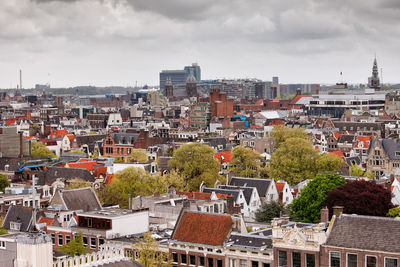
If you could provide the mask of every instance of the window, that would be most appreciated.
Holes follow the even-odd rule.
[[[270,263],[263,263],[263,267],[270,267]]]
[[[63,244],[63,236],[62,235],[58,235],[58,246],[62,246]]]
[[[92,249],[96,249],[96,238],[92,238],[94,237],[90,238],[90,248]]]
[[[0,249],[5,249],[6,247],[6,242],[4,241],[0,241]]]
[[[65,236],[65,242],[66,244],[70,242],[71,240],[70,241],[71,237],[69,236]]]
[[[88,227],[92,227],[92,219],[90,218],[88,218]]]
[[[357,262],[358,258],[357,254],[352,254],[348,253],[347,256],[347,267],[357,267]]]
[[[384,267],[398,267],[398,259],[396,258],[386,258],[385,256],[384,263]]]
[[[229,260],[230,264],[229,267],[236,267],[236,266],[235,262],[236,263],[235,259],[231,259]]]
[[[301,254],[298,252],[293,252],[292,255],[292,267],[301,267]]]
[[[208,265],[208,267],[213,267],[214,265],[213,266],[214,262],[214,259],[213,258],[209,258],[207,259]]]
[[[204,267],[205,265],[205,260],[203,256],[199,256],[198,258],[199,262],[199,266],[200,266]]]
[[[177,253],[173,252],[172,255],[172,259],[173,263],[177,263],[178,261],[178,257]]]
[[[251,261],[251,267],[258,267],[258,261]]]
[[[86,246],[88,246],[88,238],[87,237],[83,237],[83,244]]]
[[[247,261],[242,259],[240,261],[240,267],[247,267]]]
[[[54,246],[55,242],[55,234],[51,234],[52,243]]]
[[[187,264],[187,255],[185,254],[181,254],[181,264]]]
[[[223,267],[223,263],[222,260],[218,259],[217,259],[216,263],[217,261],[217,267]]]
[[[194,255],[190,255],[189,258],[189,264],[192,265],[196,265],[196,257]]]
[[[374,256],[366,256],[366,267],[376,267],[377,265],[377,258]]]
[[[104,244],[105,243],[104,239],[100,238],[99,241],[99,246]]]
[[[306,267],[315,267],[315,255],[313,254],[306,254]]]
[[[286,251],[278,251],[278,267],[286,267],[287,265],[287,255]]]
[[[340,252],[330,252],[330,267],[340,267]]]

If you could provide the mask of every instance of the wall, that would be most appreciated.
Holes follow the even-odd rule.
[[[112,219],[112,229],[106,232],[106,237],[107,239],[115,237],[118,235],[121,236],[136,234],[146,232],[149,230],[149,211],[144,211],[142,212],[137,212],[129,215],[125,215],[118,218]]]

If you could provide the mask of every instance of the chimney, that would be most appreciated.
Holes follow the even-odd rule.
[[[23,137],[23,132],[19,132],[20,149],[19,153],[19,157],[22,158],[23,156],[23,144],[24,146]]]
[[[296,91],[296,95],[299,96],[297,95],[301,95],[301,90],[299,87]]]
[[[329,220],[329,211],[327,207],[325,207],[321,209],[320,214],[321,217],[320,222],[323,223],[327,223]]]
[[[186,199],[184,199],[182,203],[183,203],[183,209],[186,210],[190,210],[190,201]]]
[[[227,200],[226,213],[229,214],[233,214],[234,212],[234,198],[232,194],[230,194],[227,196]]]
[[[333,215],[336,215],[334,216],[339,217],[343,212],[344,207],[342,206],[334,206],[332,207],[333,211]]]

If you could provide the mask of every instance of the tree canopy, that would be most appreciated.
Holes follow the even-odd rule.
[[[141,149],[133,149],[131,153],[131,160],[140,163],[144,163],[148,161],[148,159],[145,151]]]
[[[333,190],[337,187],[344,185],[346,183],[345,179],[337,174],[333,173],[329,173],[325,174],[321,174],[317,175],[314,179],[310,181],[307,185],[301,192],[300,196],[294,200],[292,204],[290,205],[291,209],[292,216],[298,220],[305,222],[314,223],[318,222],[320,218],[320,211],[327,200],[328,193]]]
[[[270,223],[272,219],[279,217],[280,217],[281,213],[285,213],[288,211],[287,210],[284,205],[276,201],[271,201],[273,202],[265,203],[256,213],[256,221],[259,222],[263,222]]]
[[[249,177],[253,178],[255,177],[259,177],[261,165],[261,161],[262,157],[258,152],[250,148],[241,146],[235,146],[232,152],[232,157],[231,166],[234,166],[230,169],[236,176],[245,177]]]
[[[303,128],[288,128],[283,125],[277,125],[279,126],[274,126],[273,130],[271,131],[271,135],[274,139],[275,147],[277,150],[281,145],[281,144],[288,140],[290,138],[300,138],[309,141],[311,140],[310,136],[307,134]]]
[[[57,158],[57,156],[46,147],[43,143],[39,142],[31,142],[31,156],[44,157]]]
[[[386,216],[396,218],[400,217],[400,207],[394,207],[396,208],[391,208],[388,212]]]
[[[379,185],[372,181],[359,180],[355,181],[351,181],[344,185],[339,187],[328,193],[327,204],[331,212],[333,206],[344,206],[343,212],[349,214],[367,215],[376,216],[385,216],[393,206],[391,199],[391,192],[381,185]]]
[[[367,172],[357,165],[355,164],[351,164],[351,166],[349,168],[350,176],[359,177],[364,176],[362,177],[366,177],[370,179],[374,179],[374,174],[371,172]]]
[[[6,187],[10,186],[9,185],[9,182],[7,177],[1,174],[0,175],[0,192],[4,192]]]
[[[143,238],[137,238],[137,242],[134,246],[134,250],[138,253],[137,262],[146,267],[167,267],[171,266],[171,260],[168,259],[168,253],[162,252],[160,249],[159,245],[156,240],[152,237],[150,232],[144,234]]]
[[[75,179],[70,179],[66,185],[66,188],[70,189],[74,189],[81,188],[89,187],[91,186],[91,182],[83,180],[84,179],[78,178],[73,178]]]
[[[59,251],[66,254],[71,257],[78,256],[87,253],[88,249],[85,246],[83,242],[83,234],[82,232],[78,232],[73,240],[66,244],[65,244],[59,248]]]
[[[213,186],[217,180],[224,180],[219,174],[220,167],[218,161],[214,158],[215,150],[207,145],[198,143],[191,143],[180,147],[174,151],[172,159],[169,161],[168,166],[172,169],[176,170],[184,179],[190,191],[198,191],[203,180],[207,186]]]

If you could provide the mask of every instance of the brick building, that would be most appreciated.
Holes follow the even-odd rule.
[[[233,111],[233,104],[234,100],[233,99],[229,99],[227,98],[227,94],[224,92],[220,92],[219,90],[213,89],[210,93],[209,99],[210,105],[211,118],[214,117],[228,117],[232,118],[234,114]]]

